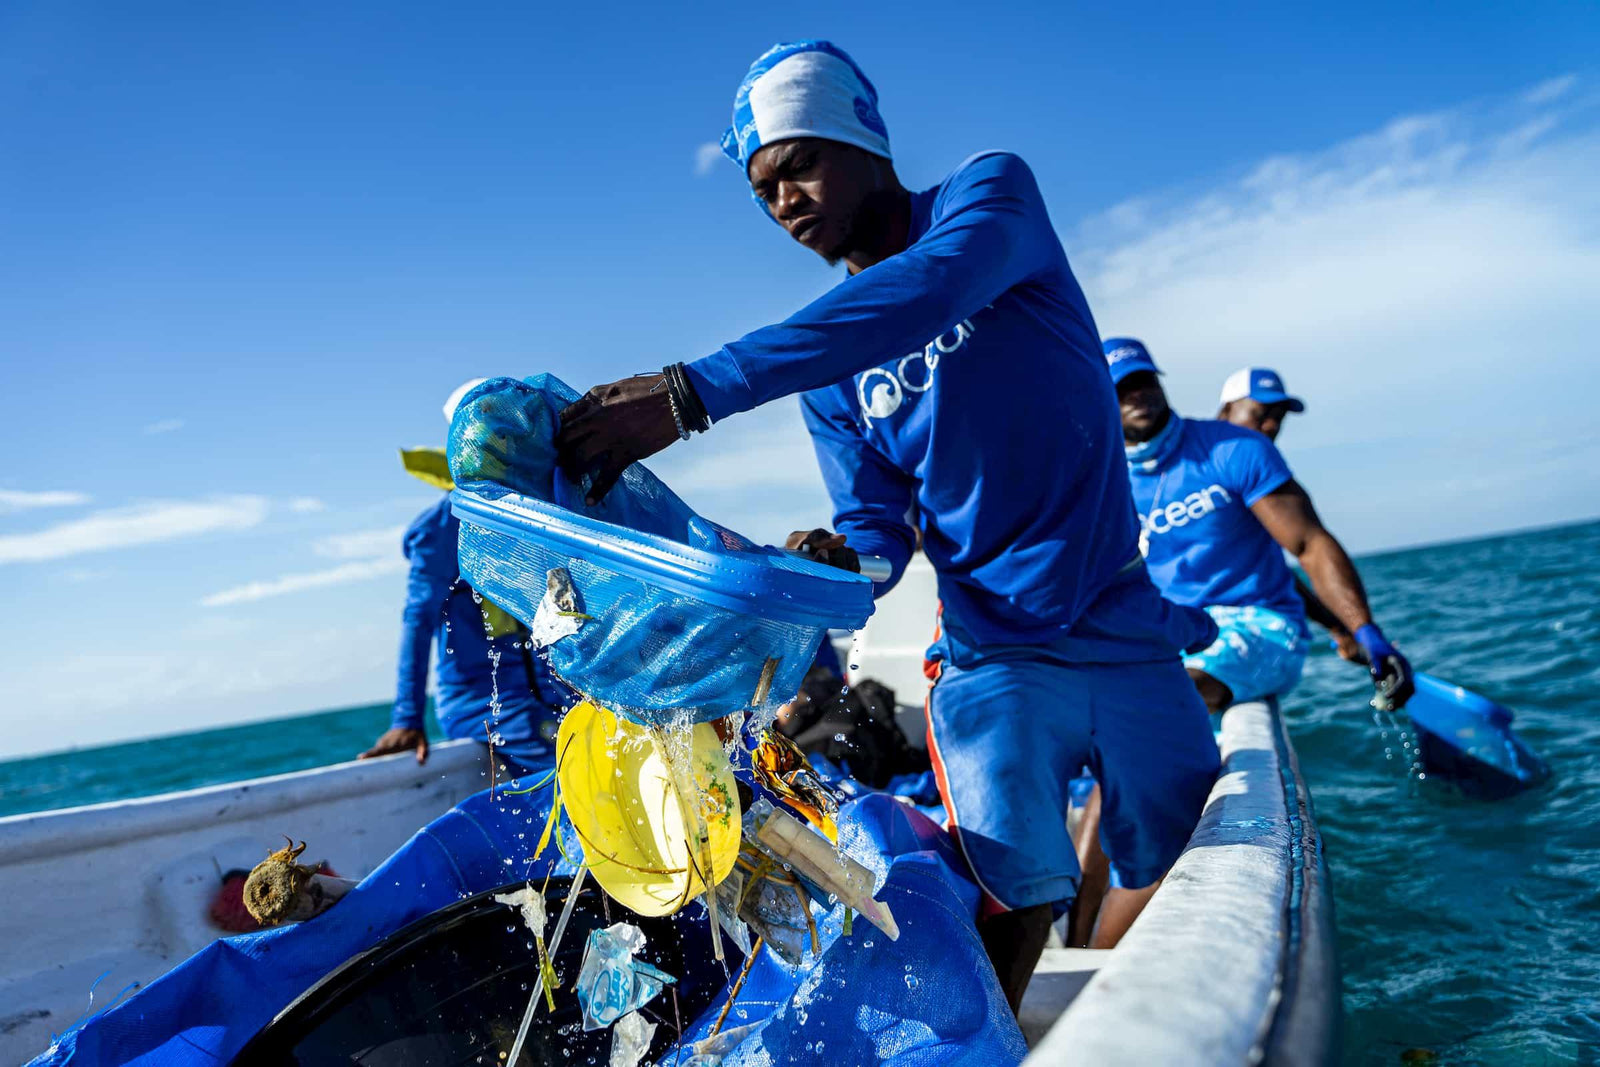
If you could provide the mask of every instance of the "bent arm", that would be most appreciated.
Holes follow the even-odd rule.
[[[685,367],[691,382],[713,421],[780,397],[821,388],[922,347],[1053,262],[1061,250],[1031,172],[1018,157],[998,154],[975,160],[956,174],[943,194],[940,219],[911,247],[849,278],[782,323],[758,330]]]
[[[1296,557],[1310,579],[1316,595],[1337,623],[1352,634],[1373,621],[1364,588],[1352,561],[1337,540],[1323,527],[1307,492],[1292,478],[1251,505],[1251,511],[1280,545]]]
[[[881,555],[891,562],[891,574],[885,581],[874,583],[874,597],[884,595],[897,584],[916,548],[916,534],[906,518],[915,500],[916,482],[869,444],[848,415],[832,411],[809,396],[802,399],[802,409],[827,490],[834,505],[833,529],[846,537],[847,545],[860,555]]]

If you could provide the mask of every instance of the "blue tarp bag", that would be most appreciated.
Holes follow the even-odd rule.
[[[822,952],[794,968],[764,950],[740,992],[724,1028],[768,1022],[729,1054],[723,1067],[786,1064],[828,1066],[879,1063],[897,1067],[1000,1067],[1019,1063],[1027,1049],[988,961],[974,922],[980,898],[951,839],[937,825],[887,795],[871,794],[846,804],[840,814],[841,839],[853,842],[853,854],[885,878],[876,897],[893,907],[902,935],[893,943],[858,918],[851,936],[843,935],[841,910],[816,908]],[[544,820],[549,801],[532,798],[513,804],[482,791],[425,827],[330,911],[308,922],[218,940],[118,1005],[91,1016],[32,1062],[34,1067],[218,1067],[231,1061],[257,1032],[324,975],[420,918],[469,896],[521,878],[539,885],[547,873],[573,873],[553,848],[535,860],[535,828]],[[687,1042],[707,1035],[727,995],[719,990],[709,1011],[682,1021]],[[708,937],[703,910],[681,912],[685,938]]]
[[[603,502],[590,508],[584,501],[585,486],[568,479],[557,467],[554,442],[559,412],[579,395],[553,375],[489,379],[465,395],[454,416],[448,440],[453,512],[460,520],[460,570],[472,587],[529,626],[553,670],[578,692],[642,725],[660,725],[684,714],[703,722],[743,710],[771,711],[793,698],[828,629],[858,629],[872,612],[872,583],[866,578],[759,545],[698,515],[642,464],[630,466]]]

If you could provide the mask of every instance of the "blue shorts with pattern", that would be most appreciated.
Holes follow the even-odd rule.
[[[1235,702],[1280,696],[1293,689],[1300,679],[1308,649],[1308,638],[1303,623],[1272,610],[1253,606],[1210,606],[1205,609],[1219,626],[1219,638],[1203,651],[1184,659],[1184,667],[1202,670],[1229,688]]]

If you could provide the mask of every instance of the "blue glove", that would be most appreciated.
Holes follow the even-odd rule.
[[[1414,692],[1413,670],[1407,659],[1390,643],[1376,624],[1370,623],[1361,627],[1352,635],[1365,654],[1377,691],[1372,704],[1380,710],[1394,710],[1403,707]]]

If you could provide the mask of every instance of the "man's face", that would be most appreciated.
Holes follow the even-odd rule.
[[[1148,371],[1140,371],[1127,375],[1116,385],[1125,440],[1136,443],[1150,439],[1162,426],[1168,410],[1168,403],[1156,373]]]
[[[1255,430],[1275,441],[1289,412],[1288,402],[1284,401],[1266,404],[1251,398],[1245,398],[1224,405],[1219,415],[1222,419],[1233,424]]]
[[[750,186],[771,214],[795,240],[834,264],[860,247],[864,229],[871,229],[872,195],[883,190],[883,168],[879,159],[855,147],[820,138],[800,138],[763,146],[749,161]]]

